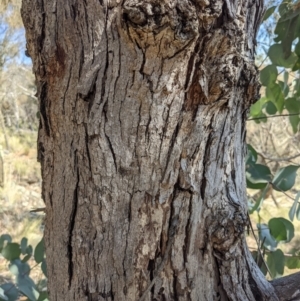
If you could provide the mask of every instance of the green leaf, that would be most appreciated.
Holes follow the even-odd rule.
[[[298,71],[300,68],[300,58],[297,59],[299,60],[297,60],[292,68],[292,71]]]
[[[1,253],[4,258],[10,261],[14,260],[15,259],[19,258],[19,257],[21,253],[20,245],[17,243],[7,243],[7,245],[3,248]]]
[[[278,83],[278,84],[280,87],[285,98],[286,97],[287,97],[289,93],[289,86],[285,84],[285,82],[279,80]]]
[[[246,177],[248,181],[254,184],[261,183],[269,183],[271,180],[271,173],[269,167],[266,166],[261,164],[251,163],[246,166]]]
[[[284,82],[285,86],[288,86],[289,72],[285,71],[284,74]]]
[[[13,275],[18,276],[20,274],[25,275],[25,274],[29,275],[30,271],[30,266],[26,263],[25,263],[18,259],[16,259],[12,261],[9,267],[10,271]]]
[[[295,217],[297,206],[299,210],[300,207],[298,207],[298,203],[300,196],[300,190],[297,194],[293,204],[290,210],[289,211],[289,217],[292,222],[294,219],[294,215]]]
[[[299,269],[300,267],[300,261],[299,257],[286,257],[285,260],[285,265],[290,269]]]
[[[267,249],[271,251],[275,251],[277,247],[278,244],[276,240],[272,236],[268,227],[266,224],[257,224],[257,227],[259,235],[260,241],[264,241],[264,245]]]
[[[284,105],[284,96],[280,87],[277,83],[276,83],[271,86],[268,86],[266,89],[266,98],[273,102],[279,112],[281,113],[283,109]]]
[[[247,165],[247,162],[251,163],[255,163],[257,160],[257,153],[255,149],[249,144],[247,144],[247,150],[246,163]]]
[[[28,245],[27,249],[26,250],[26,254],[31,255],[33,254],[33,249],[31,245]]]
[[[264,86],[268,86],[271,84],[275,83],[278,75],[278,71],[275,65],[269,65],[267,66],[261,70],[260,75],[260,80],[262,85]]]
[[[277,113],[277,109],[273,102],[272,101],[268,101],[266,104],[266,107],[265,108],[268,115],[273,115]]]
[[[261,195],[256,201],[254,205],[254,206],[249,208],[249,214],[251,214],[256,211],[259,211],[265,198],[265,196],[269,188],[269,183],[268,183],[262,192]]]
[[[27,254],[22,260],[23,263],[24,261],[24,263],[28,261],[31,257],[32,255],[31,254]]]
[[[298,207],[296,212],[296,216],[297,220],[300,220],[300,204],[298,204]]]
[[[299,40],[295,47],[295,52],[300,59],[300,38]]]
[[[44,275],[47,277],[47,270],[45,258],[42,262],[41,267],[41,269]]]
[[[48,293],[44,291],[42,293],[41,291],[39,297],[37,301],[48,301]]]
[[[276,8],[276,6],[271,6],[273,7],[268,8],[265,13],[262,21],[264,22],[266,20],[273,14]]]
[[[253,117],[260,117],[262,113],[262,108],[263,110],[264,105],[268,100],[267,98],[263,97],[261,98],[255,103],[250,107],[250,115]]]
[[[277,242],[289,242],[294,236],[294,227],[292,223],[288,220],[280,217],[281,218],[273,218],[269,220],[268,224],[270,231],[271,235],[274,237]]]
[[[252,189],[259,190],[264,189],[267,185],[267,183],[262,183],[254,184],[249,181],[246,178],[246,182],[247,188]]]
[[[34,258],[37,263],[39,263],[43,261],[44,257],[44,240],[42,239],[38,244],[35,249],[34,252]]]
[[[288,68],[292,68],[298,59],[295,53],[290,53],[288,57],[286,57],[286,53],[284,51],[282,44],[274,44],[270,46],[268,53],[268,55],[273,64],[277,66]]]
[[[37,301],[39,294],[35,287],[35,285],[33,281],[29,276],[25,274],[26,275],[19,274],[17,277],[17,285],[20,291],[32,301]]]
[[[290,1],[282,1],[282,2],[279,6],[278,11],[281,17],[285,15],[286,14],[288,14],[290,10]]]
[[[300,78],[296,79],[294,81],[294,95],[295,97],[299,96],[300,98]]]
[[[300,102],[295,98],[287,98],[285,101],[285,105],[286,109],[290,112],[288,113],[299,113],[300,115]]]
[[[296,113],[300,114],[300,102],[295,98],[289,98],[285,100],[285,106],[286,108],[290,114],[294,114]],[[295,115],[293,116],[289,116],[289,120],[292,127],[294,133],[297,133],[300,120],[300,115]]]
[[[281,17],[278,22],[284,22],[284,21],[293,19],[294,17],[299,15],[300,11],[300,8],[296,8],[296,7],[292,5],[291,6],[292,2],[291,0],[284,0],[284,1],[287,5],[286,9],[284,14],[281,14]]]
[[[298,15],[295,15],[295,17],[291,19],[290,19],[288,31],[286,33],[283,40],[282,41],[282,45],[284,54],[284,58],[286,58],[290,57],[291,53],[292,44],[296,37],[296,30],[298,23]],[[296,58],[296,55],[295,56]]]
[[[1,252],[4,246],[5,241],[7,241],[9,244],[12,240],[11,236],[7,234],[3,234],[2,236],[1,234],[0,241],[0,250]]]
[[[6,296],[4,291],[0,286],[0,301],[5,300],[3,301],[8,301],[8,299],[9,301],[8,296]]]
[[[273,278],[277,278],[283,275],[284,271],[285,259],[283,252],[279,249],[275,250],[277,251],[271,252],[269,253],[267,257],[267,264],[270,271],[272,275],[269,275]]]
[[[273,186],[274,189],[280,191],[286,191],[292,188],[295,183],[296,173],[299,167],[299,166],[290,165],[280,169],[276,174],[272,182]]]
[[[19,294],[19,293],[17,289],[13,283],[9,282],[8,283],[2,284],[0,287],[0,299],[2,298],[2,299],[10,301],[14,301],[18,300]],[[1,292],[1,290],[3,294],[4,293],[7,298],[8,299],[4,299],[2,296]]]
[[[25,256],[27,247],[28,239],[26,237],[23,237],[21,241],[20,248],[21,246],[21,252],[23,256],[24,254]]]

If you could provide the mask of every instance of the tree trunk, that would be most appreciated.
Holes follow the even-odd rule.
[[[39,156],[42,165],[43,197],[46,204],[46,222],[45,235],[50,301],[104,300],[127,301],[171,301],[221,300],[250,301],[279,300],[272,285],[264,279],[247,248],[244,235],[245,227],[248,223],[244,167],[245,145],[245,123],[249,106],[258,98],[259,86],[253,60],[256,34],[263,8],[261,0],[144,0],[83,0],[23,0],[22,14],[26,30],[28,51],[33,61],[33,69],[36,76],[41,116],[38,142]]]

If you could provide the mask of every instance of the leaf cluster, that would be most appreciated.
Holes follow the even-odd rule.
[[[266,51],[266,57],[264,61],[269,63],[261,67],[260,74],[263,96],[250,108],[250,119],[258,123],[262,122],[267,123],[269,117],[288,115],[290,125],[294,134],[298,134],[300,127],[300,1],[284,0],[277,5],[273,5],[266,11],[263,21],[273,18],[275,23],[274,36],[273,42]],[[286,255],[279,246],[290,242],[294,237],[295,231],[293,223],[294,219],[300,220],[300,206],[299,202],[300,192],[297,192],[289,212],[289,220],[282,217],[271,218],[268,222],[257,224],[259,242],[258,247],[262,252],[257,251],[251,252],[264,273],[268,272],[273,279],[283,275],[285,266],[291,269],[300,269],[300,250],[293,250]],[[259,160],[260,153],[256,151],[254,146],[248,144],[248,151],[246,159],[246,174],[247,188],[259,190],[255,197],[249,197],[248,204],[250,214],[256,213],[261,221],[260,212],[264,201],[272,190],[278,191],[290,198],[287,192],[292,190],[295,185],[299,165],[293,164],[279,167],[272,173],[270,167],[263,160]],[[267,266],[259,259],[263,256]]]
[[[0,301],[14,301],[18,300],[20,296],[26,296],[28,301],[47,301],[48,299],[47,291],[45,289],[45,278],[36,284],[30,276],[32,269],[38,266],[40,267],[45,277],[47,276],[44,247],[44,240],[42,239],[37,245],[34,250],[32,246],[28,244],[27,238],[23,237],[20,243],[12,242],[11,235],[5,234],[0,237],[0,256],[4,257],[7,261],[9,270],[14,277],[15,281],[13,282],[7,282],[0,285]]]

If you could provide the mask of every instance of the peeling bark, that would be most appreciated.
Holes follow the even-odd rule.
[[[43,195],[46,205],[45,237],[50,297],[51,301],[96,300],[143,300],[170,301],[220,300],[251,301],[279,300],[272,285],[264,279],[246,247],[244,229],[248,222],[245,189],[244,160],[245,150],[245,122],[248,108],[258,97],[259,85],[253,59],[255,39],[263,8],[261,0],[183,0],[109,1],[83,0],[23,0],[22,15],[26,29],[27,47],[33,62],[33,70],[36,76],[41,115],[38,144],[43,180]]]

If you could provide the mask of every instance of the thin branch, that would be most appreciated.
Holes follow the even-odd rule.
[[[272,161],[278,162],[285,161],[289,161],[296,158],[300,156],[300,154],[297,154],[290,157],[279,158],[275,158],[269,157],[265,155],[262,153],[256,153],[265,159]]]
[[[300,113],[293,113],[291,114],[282,114],[278,115],[266,116],[260,117],[250,118],[246,120],[248,121],[254,120],[265,119],[277,117],[292,116],[300,115]]]
[[[250,228],[254,237],[255,240],[258,248],[258,253],[261,257],[262,261],[266,268],[270,276],[273,278],[269,268],[266,262],[265,263],[264,255],[262,253],[260,246],[260,244],[255,234],[250,217],[249,212],[247,212],[248,218],[248,222],[250,226]]]
[[[277,187],[271,182],[268,183],[271,184],[274,189],[277,188],[275,189],[281,192],[287,197],[294,201],[295,201],[295,198],[294,198],[289,195],[284,191]]]
[[[283,254],[285,257],[294,258],[299,258],[300,260],[300,255],[295,255],[287,253],[283,253]],[[253,247],[249,247],[251,246],[247,247],[249,248],[249,250],[253,251],[257,251],[257,248]],[[272,252],[273,251],[269,251],[268,249],[266,249],[266,253],[268,254]],[[255,230],[253,231],[257,231],[259,230]]]
[[[268,55],[266,55],[264,59],[263,59],[261,63],[257,68],[259,69],[261,67],[268,57]]]

